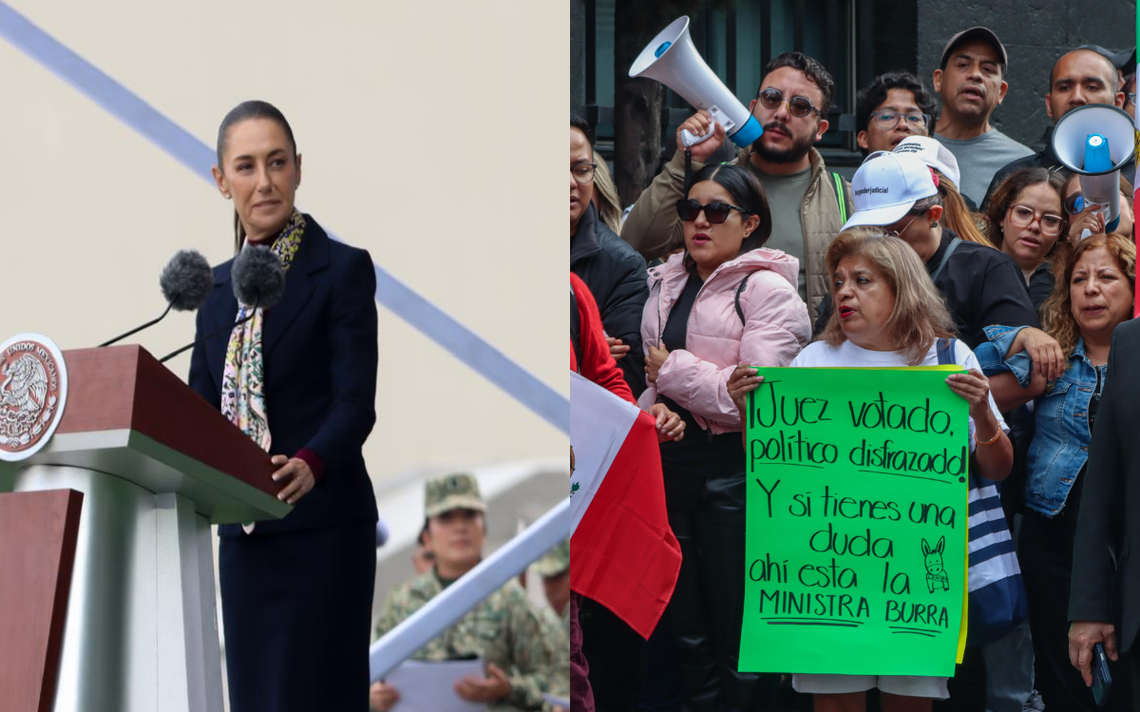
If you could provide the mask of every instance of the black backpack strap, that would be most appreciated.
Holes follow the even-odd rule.
[[[959,245],[963,242],[961,238],[955,236],[951,241],[946,250],[938,266],[931,275],[932,281],[936,279],[944,268],[952,254],[958,249]]]
[[[735,310],[743,325],[746,323],[741,304],[741,295],[752,273],[748,273],[739,284],[735,291],[734,300]]]
[[[578,306],[575,294],[571,285],[570,294],[571,303],[570,320],[570,335],[578,372],[581,374],[582,354],[580,338],[581,326],[581,320]]]
[[[957,339],[953,338],[940,338],[936,340],[938,365],[957,365],[955,356]]]

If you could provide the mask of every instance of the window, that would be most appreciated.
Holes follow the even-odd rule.
[[[798,49],[822,62],[836,81],[836,90],[828,117],[832,127],[817,147],[851,151],[855,150],[853,134],[839,131],[839,115],[853,113],[855,92],[855,0],[740,0],[735,7],[723,10],[701,10],[691,15],[690,34],[698,51],[712,69],[746,107],[755,97],[764,67],[770,59],[784,52]],[[585,87],[588,118],[596,124],[600,150],[607,153],[613,137],[614,71],[614,0],[590,0],[586,8],[586,48]],[[691,114],[692,108],[672,91],[666,90],[664,104],[663,150],[668,151],[678,124]]]

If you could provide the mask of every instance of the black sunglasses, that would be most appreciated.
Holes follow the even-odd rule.
[[[736,210],[745,215],[749,214],[747,210],[731,204],[715,201],[703,206],[693,199],[678,199],[676,203],[677,212],[680,219],[685,222],[695,221],[702,210],[703,210],[709,223],[716,224],[724,223],[732,210]]]
[[[1086,206],[1082,193],[1078,192],[1071,195],[1063,201],[1063,207],[1066,213],[1073,215],[1077,215],[1081,213]]]

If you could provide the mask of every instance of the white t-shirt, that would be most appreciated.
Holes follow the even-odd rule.
[[[847,340],[835,348],[823,341],[816,341],[805,348],[791,362],[790,367],[863,368],[888,368],[907,367],[911,365],[899,352],[873,351],[862,348]],[[954,362],[966,369],[980,369],[980,364],[970,348],[960,340],[956,340]],[[920,366],[938,366],[937,344],[931,346]],[[1003,431],[1008,434],[1009,429],[998,409],[991,393],[989,397],[990,407]],[[972,453],[976,446],[974,420],[969,418],[969,444]]]

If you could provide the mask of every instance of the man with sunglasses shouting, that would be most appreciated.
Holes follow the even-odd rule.
[[[850,185],[836,173],[827,171],[822,156],[813,147],[828,129],[827,115],[835,85],[828,71],[815,60],[799,52],[787,52],[771,60],[766,67],[766,75],[749,109],[763,127],[765,133],[750,146],[740,150],[731,164],[746,166],[761,180],[772,215],[772,231],[767,246],[795,256],[800,262],[799,291],[814,319],[819,304],[828,291],[823,255],[851,211]],[[692,147],[692,169],[694,174],[724,142],[726,132],[703,111],[690,118],[677,129],[677,153],[637,201],[623,227],[622,237],[650,261],[683,246],[683,228],[676,211],[676,201],[684,196],[685,164],[681,130],[686,129],[699,137],[714,129],[715,136]]]

